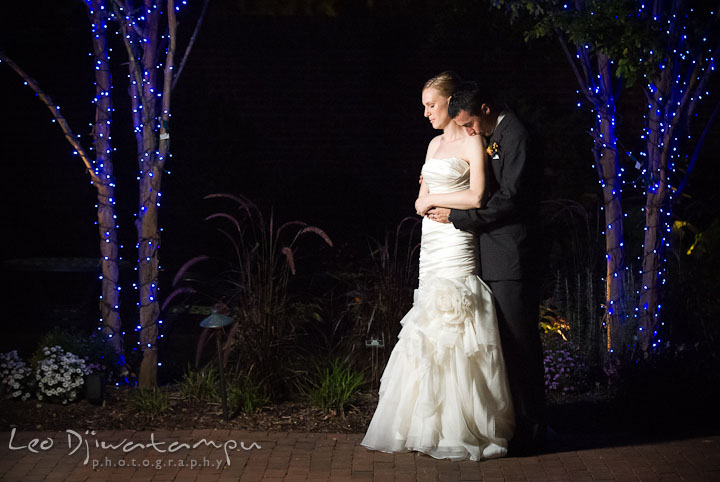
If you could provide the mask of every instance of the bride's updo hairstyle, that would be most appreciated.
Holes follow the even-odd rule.
[[[428,80],[424,85],[423,91],[431,87],[437,90],[442,95],[445,97],[450,97],[459,88],[462,83],[462,81],[459,75],[453,71],[445,71]]]

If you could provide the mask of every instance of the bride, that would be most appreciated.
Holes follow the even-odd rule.
[[[402,328],[381,380],[378,406],[362,443],[367,448],[385,452],[418,451],[436,458],[480,460],[504,456],[514,429],[513,410],[501,348],[496,316],[489,289],[477,275],[476,238],[472,233],[458,230],[451,224],[437,223],[424,214],[434,206],[462,209],[480,208],[485,198],[486,156],[483,136],[470,136],[449,117],[448,101],[461,82],[454,72],[444,72],[427,81],[422,92],[424,114],[435,128],[444,131],[430,142],[422,172],[422,181],[416,207],[417,213],[423,216],[419,279],[413,306],[401,321]]]

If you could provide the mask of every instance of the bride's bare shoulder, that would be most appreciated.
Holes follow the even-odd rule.
[[[469,146],[480,146],[480,147],[484,146],[485,142],[485,138],[483,136],[479,135],[468,135],[468,136],[464,138],[464,144],[465,144]]]
[[[462,141],[462,147],[461,149],[462,153],[461,157],[467,160],[473,158],[482,157],[483,153],[485,150],[485,142],[483,137],[478,135],[472,135],[474,136],[469,136]]]
[[[463,141],[463,148],[472,150],[479,149],[485,149],[485,140],[483,136],[477,135],[473,135],[471,136],[467,136]]]

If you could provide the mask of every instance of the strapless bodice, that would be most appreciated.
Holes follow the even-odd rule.
[[[449,193],[464,190],[469,188],[470,176],[470,170],[468,162],[456,157],[449,158],[429,158],[426,162],[422,169],[423,178],[431,193]]]

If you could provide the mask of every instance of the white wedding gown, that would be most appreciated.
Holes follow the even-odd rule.
[[[474,235],[458,230],[451,224],[437,223],[425,217],[422,223],[422,240],[420,254],[419,286],[415,293],[413,306],[401,321],[402,329],[381,379],[378,406],[362,443],[367,448],[387,452],[419,451],[436,458],[480,460],[504,456],[514,428],[513,410],[501,348],[495,312],[490,291],[477,274]],[[457,158],[431,159],[423,165],[422,175],[431,193],[446,193],[469,188],[469,163]]]

